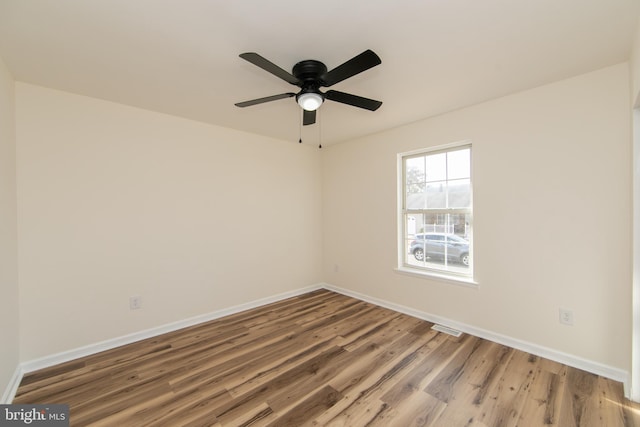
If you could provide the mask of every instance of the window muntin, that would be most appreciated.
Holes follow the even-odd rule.
[[[402,241],[400,259],[403,267],[414,269],[467,277],[472,277],[472,249],[471,245],[472,227],[471,145],[467,144],[448,148],[402,156],[402,190],[403,194],[401,210],[402,218]]]

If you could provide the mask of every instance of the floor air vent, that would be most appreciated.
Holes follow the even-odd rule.
[[[459,337],[462,333],[461,331],[442,325],[438,324],[435,324],[431,329],[451,335],[455,337]]]

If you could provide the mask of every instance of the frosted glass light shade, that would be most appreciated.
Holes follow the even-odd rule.
[[[319,94],[310,92],[308,93],[304,93],[299,96],[297,100],[298,104],[305,110],[310,111],[315,111],[321,106],[323,102],[323,97]]]

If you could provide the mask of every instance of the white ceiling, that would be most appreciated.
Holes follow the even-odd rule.
[[[329,101],[319,109],[319,124],[303,128],[303,139],[317,141],[321,134],[323,145],[347,140],[628,60],[640,9],[639,0],[326,0],[319,2],[293,0],[0,0],[0,54],[17,80],[296,142],[299,136],[301,110],[292,98],[241,109],[233,103],[298,89],[238,57],[241,52],[255,51],[288,71],[301,59],[318,59],[331,69],[369,48],[382,58],[382,64],[331,88],[383,101],[381,109],[372,112]]]

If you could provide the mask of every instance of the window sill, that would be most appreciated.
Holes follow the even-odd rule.
[[[398,267],[393,270],[400,274],[427,279],[431,279],[477,289],[479,288],[479,283],[473,280],[473,278],[462,277],[437,273],[433,272],[418,270],[405,267]]]

